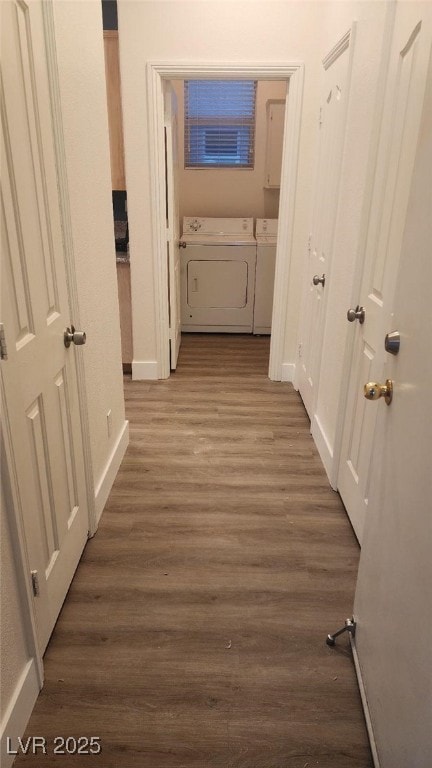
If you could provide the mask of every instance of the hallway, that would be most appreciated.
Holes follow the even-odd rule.
[[[339,497],[330,488],[309,431],[309,423],[299,396],[290,385],[267,380],[269,337],[184,335],[177,370],[169,380],[157,382],[125,382],[126,408],[131,430],[131,442],[111,493],[98,533],[87,545],[45,656],[45,683],[26,732],[47,737],[49,756],[20,756],[13,765],[120,768],[354,768],[373,767],[352,659],[345,638],[332,650],[325,645],[326,633],[340,627],[352,610],[359,549]],[[52,739],[58,736],[100,736],[103,752],[99,755],[52,755]]]

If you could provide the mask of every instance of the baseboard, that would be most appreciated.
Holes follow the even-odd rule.
[[[281,382],[288,382],[293,383],[294,381],[296,367],[294,363],[282,363],[281,370]]]
[[[104,469],[100,480],[96,487],[95,494],[95,510],[97,523],[101,516],[113,484],[129,442],[129,422],[125,421],[118,438],[111,453]]]
[[[8,743],[9,745],[9,751],[17,750],[17,738],[23,736],[36,701],[39,694],[39,686],[37,672],[35,663],[32,658],[27,663],[18,681],[10,702],[5,712],[1,722],[1,756],[0,761],[2,768],[10,768],[16,755],[8,753]]]
[[[373,760],[374,764],[374,768],[380,768],[380,763],[370,714],[368,702],[360,665],[355,641],[355,637],[350,634],[350,641],[358,684],[361,697],[365,720],[370,743]]]
[[[335,491],[336,489],[333,478],[333,452],[327,437],[323,429],[319,419],[315,413],[311,423],[311,433],[314,440],[329,480],[331,486]]]
[[[156,380],[159,378],[158,373],[158,365],[157,361],[132,361],[132,380]]]

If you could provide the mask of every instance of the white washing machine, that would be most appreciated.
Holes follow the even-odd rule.
[[[255,231],[257,247],[254,317],[253,328],[253,334],[271,334],[274,283],[277,237],[278,219],[257,219]]]
[[[253,323],[256,259],[256,243],[253,233],[253,218],[218,218],[184,217],[182,238],[180,242],[181,252],[181,312],[183,332],[213,332],[252,333]]]

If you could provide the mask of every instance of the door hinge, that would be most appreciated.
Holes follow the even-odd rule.
[[[302,344],[301,342],[298,346],[298,357],[301,358],[302,356]]]
[[[39,579],[37,570],[32,570],[31,573],[31,578],[33,594],[37,598],[40,594],[40,590]]]
[[[3,323],[0,323],[0,343],[1,359],[3,360],[7,360],[8,358],[7,348],[4,327]]]
[[[321,128],[323,122],[322,115],[322,107],[320,107],[319,114],[319,128]]]

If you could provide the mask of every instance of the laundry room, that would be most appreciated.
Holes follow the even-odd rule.
[[[241,333],[270,336],[272,313],[283,137],[287,90],[287,80],[219,79],[214,78],[166,81],[164,90],[165,116],[167,218],[171,242],[168,247],[171,321],[171,369],[176,368],[181,333]],[[177,333],[175,333],[175,319],[178,314]]]

